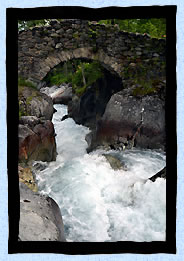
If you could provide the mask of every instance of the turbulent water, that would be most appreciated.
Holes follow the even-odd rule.
[[[56,139],[58,155],[56,161],[48,164],[47,168],[37,174],[38,185],[41,192],[49,195],[57,202],[60,207],[63,219],[67,241],[76,242],[92,242],[127,241],[165,241],[166,215],[166,180],[159,178],[153,183],[148,178],[155,174],[165,166],[165,156],[163,152],[150,150],[140,150],[136,149],[119,152],[111,151],[111,155],[117,155],[120,160],[126,164],[127,170],[113,170],[102,153],[108,153],[100,149],[89,154],[86,153],[87,144],[85,140],[86,133],[89,133],[89,129],[81,125],[77,125],[71,118],[61,121],[63,115],[67,114],[67,107],[63,105],[55,105],[57,112],[54,114],[53,121],[57,135]]]

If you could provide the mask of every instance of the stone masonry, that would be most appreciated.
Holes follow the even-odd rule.
[[[68,60],[84,58],[86,59],[99,61],[103,66],[111,72],[121,77],[124,84],[130,82],[135,75],[142,77],[143,73],[145,78],[145,74],[147,79],[158,77],[165,77],[165,53],[166,43],[165,39],[160,39],[150,38],[149,36],[136,33],[128,33],[119,30],[118,26],[105,25],[85,20],[67,19],[60,22],[56,21],[52,21],[48,26],[35,27],[29,30],[19,32],[18,39],[18,71],[20,76],[38,84],[47,74],[51,69],[59,64]]]

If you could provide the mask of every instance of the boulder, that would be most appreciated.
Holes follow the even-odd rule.
[[[160,99],[157,95],[149,96],[144,96],[141,98],[131,95],[126,91],[128,90],[123,90],[113,95],[107,105],[103,117],[98,121],[96,134],[96,138],[95,143],[99,145],[108,144],[116,147],[116,145],[130,147],[135,146],[145,148],[156,149],[160,148],[165,150],[165,110],[164,101]]]
[[[68,84],[64,84],[64,83],[59,86],[45,87],[39,90],[41,91],[41,92],[46,94],[52,98],[54,104],[63,104],[67,105],[70,100],[71,102],[72,98],[72,87]]]
[[[44,94],[33,88],[24,86],[19,86],[18,90],[19,102],[19,111],[21,114],[21,116],[35,116],[38,118],[42,117],[43,118],[47,120],[51,120],[53,115],[53,104],[52,100],[48,95]]]
[[[57,204],[54,200],[47,196],[41,195],[32,191],[24,184],[20,182],[19,184],[20,192],[20,210],[19,233],[19,241],[57,241],[66,242],[64,231],[64,227],[60,210]]]
[[[60,87],[55,85],[54,86],[48,87],[44,87],[40,89],[41,94],[42,93],[44,93],[49,96],[50,96],[54,93],[60,89]]]
[[[166,167],[163,168],[163,169],[156,174],[150,178],[148,179],[151,180],[153,182],[158,178],[162,178],[166,179]]]
[[[70,100],[71,102],[72,98],[72,87],[69,87],[63,90],[62,89],[57,91],[58,92],[53,93],[53,95],[51,95],[52,99],[54,104],[62,104],[67,105]]]
[[[46,161],[52,161],[56,159],[56,149],[55,134],[54,127],[51,121],[47,120],[43,120],[42,123],[37,124],[32,126],[19,124],[19,129],[18,133],[19,141],[19,161],[22,162],[27,162],[31,160]]]
[[[126,170],[126,166],[115,156],[110,154],[102,154],[106,159],[109,163],[112,169],[115,170],[119,170],[121,169]]]
[[[61,120],[62,121],[63,121],[69,118],[69,116],[68,115],[64,115]]]
[[[36,185],[35,179],[35,175],[34,175],[31,167],[29,166],[24,166],[24,167],[19,164],[18,167],[19,181],[23,183],[29,187],[32,191],[37,192],[38,190],[37,183]]]
[[[19,120],[19,124],[23,125],[27,125],[30,129],[32,129],[41,121],[35,116],[21,116]]]

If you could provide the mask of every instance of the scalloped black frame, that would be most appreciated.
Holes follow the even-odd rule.
[[[165,253],[176,254],[176,193],[177,179],[176,164],[177,160],[176,125],[176,16],[177,6],[174,5],[170,6],[149,6],[127,7],[113,7],[97,8],[61,6],[53,7],[21,8],[6,8],[6,24],[7,28],[6,41],[6,45],[7,49],[6,53],[7,91],[7,124],[8,146],[8,200],[9,226],[8,253],[57,253],[73,255],[106,254],[118,254],[127,253],[144,254]],[[18,241],[20,206],[19,200],[18,169],[18,99],[14,98],[18,96],[18,50],[17,46],[18,30],[18,20],[23,20],[46,19],[56,18],[84,19],[88,20],[109,19],[117,18],[117,19],[140,18],[166,18],[167,24],[166,55],[166,136],[167,140],[166,153],[167,178],[166,185],[166,241],[144,242],[132,242],[128,241],[116,242],[101,242],[97,243],[91,242],[82,243],[72,242],[28,242]]]

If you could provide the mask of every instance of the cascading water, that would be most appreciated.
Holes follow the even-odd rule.
[[[37,173],[38,186],[40,191],[49,195],[57,202],[60,207],[64,223],[66,239],[70,242],[92,242],[135,241],[165,241],[166,217],[166,180],[158,178],[154,183],[147,179],[155,174],[165,166],[165,156],[163,152],[150,150],[140,150],[136,149],[123,151],[111,151],[111,155],[116,155],[122,162],[126,163],[127,170],[113,170],[103,154],[108,152],[101,150],[96,150],[89,154],[86,153],[87,144],[85,140],[86,133],[89,133],[89,129],[81,125],[77,125],[71,118],[61,121],[63,115],[67,114],[67,107],[63,105],[55,105],[57,112],[54,114],[53,121],[57,135],[56,139],[58,155],[56,161],[48,164],[46,169]]]

